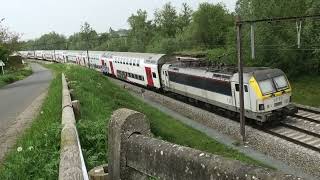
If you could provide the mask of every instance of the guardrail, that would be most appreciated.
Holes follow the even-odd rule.
[[[187,147],[171,143],[152,137],[149,123],[144,114],[128,109],[119,109],[113,113],[108,128],[108,163],[107,168],[100,167],[96,168],[89,172],[91,179],[125,180],[130,179],[147,179],[151,176],[161,179],[189,180],[234,179],[298,179],[294,176],[264,168],[246,164],[235,160],[228,159],[223,157]]]
[[[67,180],[65,179],[72,180],[87,180],[88,176],[83,157],[77,130],[76,127],[76,123],[75,116],[73,108],[73,103],[78,105],[75,107],[79,107],[78,101],[71,101],[71,98],[66,79],[64,74],[62,74],[62,121],[61,142],[60,153],[59,176],[59,180]]]

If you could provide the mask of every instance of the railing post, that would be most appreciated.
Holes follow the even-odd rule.
[[[108,130],[108,136],[107,134],[108,142],[108,171],[110,180],[129,179],[134,172],[130,168],[126,167],[125,152],[121,147],[124,141],[134,134],[139,134],[147,136],[151,136],[150,127],[149,123],[146,118],[144,114],[134,111],[127,109],[120,109],[115,111],[112,116],[109,123]],[[142,174],[140,178],[147,177]]]

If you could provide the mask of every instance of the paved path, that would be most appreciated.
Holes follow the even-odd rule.
[[[4,88],[0,88],[0,137],[5,131],[28,106],[39,96],[47,89],[52,78],[51,72],[47,69],[43,67],[38,64],[31,63],[31,66],[34,73],[30,76],[25,79],[3,87]]]

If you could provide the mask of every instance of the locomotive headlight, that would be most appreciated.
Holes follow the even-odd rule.
[[[265,109],[264,104],[259,104],[259,110],[264,110]]]

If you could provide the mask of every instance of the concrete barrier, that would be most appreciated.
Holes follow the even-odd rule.
[[[68,87],[64,74],[62,74],[62,121],[61,142],[60,153],[59,176],[59,180],[79,180],[88,179],[88,176],[81,150],[81,148],[76,127],[76,122],[71,99]]]
[[[146,179],[150,176],[156,177],[162,179],[189,180],[226,179],[300,179],[291,175],[287,175],[280,172],[247,164],[198,150],[174,144],[161,140],[152,137],[149,123],[144,114],[127,109],[119,109],[113,113],[108,128],[108,171],[110,180]]]

